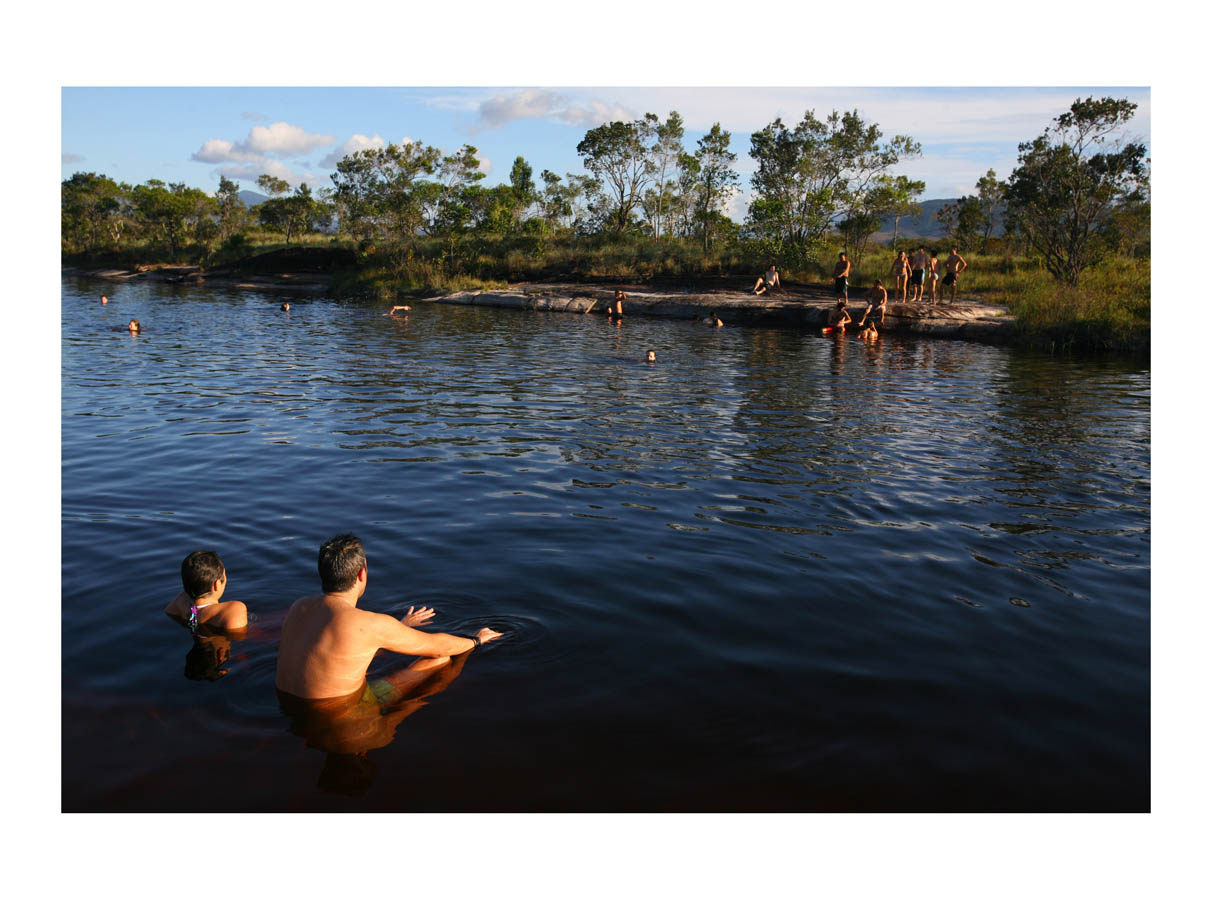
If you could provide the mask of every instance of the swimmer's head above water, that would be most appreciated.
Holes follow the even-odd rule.
[[[105,305],[109,302],[107,296],[103,295],[102,295],[100,299],[100,303],[101,305]]]
[[[290,311],[291,308],[289,302],[283,302],[280,307],[282,311]]]
[[[646,357],[646,361],[651,362],[656,362],[656,355],[654,350],[648,350]]]
[[[128,325],[129,332],[134,333],[140,333],[142,330],[140,323],[137,319],[131,319]]]

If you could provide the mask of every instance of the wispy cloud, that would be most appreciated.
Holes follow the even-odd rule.
[[[62,165],[79,163],[85,161],[86,157],[72,153],[62,153]]]
[[[330,185],[328,179],[319,177],[309,172],[301,173],[296,172],[277,159],[264,161],[222,166],[217,169],[217,174],[233,180],[253,182],[264,173],[286,181],[292,188],[304,183],[313,188]]]
[[[240,117],[245,120],[259,122],[269,121],[271,117],[262,113],[251,111],[241,112]]]
[[[498,129],[511,122],[526,119],[548,119],[579,127],[594,127],[614,120],[629,120],[635,118],[634,110],[621,104],[602,101],[591,97],[576,101],[565,95],[543,89],[526,89],[505,95],[498,95],[479,103],[476,108],[478,128]]]

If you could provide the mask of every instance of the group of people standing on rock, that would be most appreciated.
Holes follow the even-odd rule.
[[[911,255],[902,249],[893,261],[889,274],[896,278],[895,291],[900,292],[900,302],[922,302],[926,300],[925,289],[929,281],[929,303],[939,302],[938,284],[940,277],[940,267],[943,271],[942,285],[951,287],[951,301],[955,303],[959,276],[969,266],[955,246],[950,249],[950,255],[941,265],[936,255],[919,246]],[[848,301],[849,282],[851,263],[846,252],[840,252],[832,273],[835,297]],[[758,278],[751,292],[759,296],[777,287],[783,290],[776,264],[771,264],[768,270]],[[877,279],[873,289],[884,290],[881,281]]]
[[[940,264],[936,255],[920,247],[911,255],[902,249],[894,260],[890,272],[896,279],[896,290],[900,292],[901,302],[921,302],[925,300],[925,284],[929,280],[930,295],[929,303],[937,303],[939,299],[938,285],[940,277]],[[949,256],[942,265],[944,270],[942,284],[951,288],[951,302],[955,302],[959,276],[968,266],[956,247],[951,247]]]

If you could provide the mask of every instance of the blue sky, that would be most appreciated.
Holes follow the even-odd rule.
[[[1150,132],[1150,90],[1139,87],[944,88],[630,87],[295,88],[291,87],[63,87],[62,92],[62,174],[91,170],[134,184],[156,177],[214,191],[221,173],[254,190],[256,175],[267,171],[294,183],[329,186],[336,159],[346,151],[414,139],[452,151],[467,142],[478,148],[489,185],[506,180],[514,158],[522,154],[539,174],[545,167],[561,174],[585,171],[574,149],[587,130],[603,122],[654,112],[663,118],[675,108],[687,122],[687,150],[717,121],[731,133],[743,190],[733,201],[732,212],[739,219],[747,204],[750,172],[749,135],[779,117],[792,126],[811,108],[820,118],[833,109],[858,109],[866,120],[878,123],[885,135],[908,134],[923,145],[923,157],[903,163],[896,171],[926,181],[925,199],[971,193],[976,180],[990,167],[1004,178],[1014,166],[1017,144],[1035,137],[1080,95],[1127,97],[1139,105],[1130,133],[1148,140]]]

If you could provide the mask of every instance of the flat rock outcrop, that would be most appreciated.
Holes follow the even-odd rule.
[[[795,295],[758,296],[737,291],[685,292],[640,290],[627,290],[623,308],[624,316],[646,316],[694,320],[715,314],[727,325],[762,325],[816,329],[825,326],[834,301],[827,291],[797,290]],[[958,337],[997,343],[1012,342],[1016,331],[1013,317],[1003,308],[962,300],[952,303],[904,303],[888,301],[883,329],[941,337]],[[460,292],[417,302],[500,307],[523,310],[575,313],[603,313],[614,298],[614,287],[568,284],[522,284],[503,290]],[[857,296],[850,302],[851,315],[857,320],[867,304]]]

